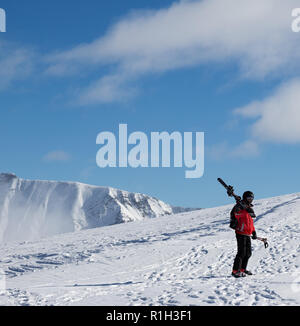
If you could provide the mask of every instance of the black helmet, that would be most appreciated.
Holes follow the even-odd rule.
[[[250,191],[246,191],[243,195],[243,200],[247,202],[247,203],[251,203],[254,199],[254,193]]]

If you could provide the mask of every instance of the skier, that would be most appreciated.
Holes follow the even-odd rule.
[[[236,231],[237,247],[237,254],[235,258],[233,267],[232,276],[237,278],[241,277],[245,277],[247,275],[252,275],[252,273],[247,269],[248,261],[252,254],[251,249],[251,238],[256,241],[257,237],[253,221],[252,219],[256,217],[254,212],[253,207],[254,194],[250,191],[246,191],[243,195],[242,200],[238,201],[236,205],[232,208],[230,219],[230,227]]]

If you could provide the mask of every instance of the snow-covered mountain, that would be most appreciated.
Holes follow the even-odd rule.
[[[21,179],[10,173],[1,173],[0,178],[0,242],[19,240],[32,240],[51,235],[110,225],[156,217],[185,211],[184,208],[173,207],[155,198],[142,194],[128,192],[107,187],[94,186],[73,182],[43,181],[35,181]]]
[[[236,251],[236,241],[234,231],[229,228],[229,215],[233,204],[226,206],[143,220],[53,236],[32,242],[10,243],[0,245],[0,305],[111,305],[116,306],[143,305],[147,306],[232,305],[266,305],[270,306],[285,305],[300,305],[300,193],[254,201],[254,208],[257,215],[255,226],[259,236],[268,238],[270,247],[266,250],[260,241],[252,241],[253,252],[248,267],[255,275],[239,279],[230,276]]]

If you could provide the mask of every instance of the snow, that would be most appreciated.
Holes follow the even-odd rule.
[[[209,305],[300,305],[300,241],[299,237],[300,193],[254,201],[257,216],[255,224],[259,236],[268,237],[270,247],[266,250],[261,242],[253,241],[253,254],[249,262],[249,268],[255,275],[240,279],[234,279],[230,275],[236,251],[236,242],[234,232],[228,227],[231,205],[142,220],[56,235],[33,241],[3,243],[0,248],[0,267],[5,275],[5,291],[0,292],[0,305],[99,305],[103,306],[156,305],[172,306]]]
[[[108,187],[93,186],[75,182],[67,182],[32,180],[19,179],[15,174],[3,173],[0,176],[0,243],[18,240],[21,241],[36,240],[43,237],[86,229],[140,220],[147,218],[153,218],[164,215],[169,215],[173,213],[187,210],[184,208],[173,207],[158,199],[142,194],[128,192]]]

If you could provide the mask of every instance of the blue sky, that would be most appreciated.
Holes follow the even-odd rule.
[[[0,171],[16,173],[21,178],[77,181],[149,194],[174,205],[197,207],[212,207],[232,202],[215,180],[220,177],[235,186],[238,193],[251,189],[258,199],[300,191],[299,186],[300,98],[299,63],[300,33],[293,33],[291,12],[297,5],[297,1],[291,0],[283,2],[277,0],[253,1],[227,0],[179,1],[138,0],[86,1],[27,1],[5,0],[0,2],[7,15],[7,33],[0,33],[0,144],[1,152]],[[185,168],[133,168],[100,169],[96,164],[96,135],[103,130],[117,133],[120,122],[128,124],[129,132],[142,131],[149,135],[154,131],[205,132],[205,173],[201,179],[185,179]]]

